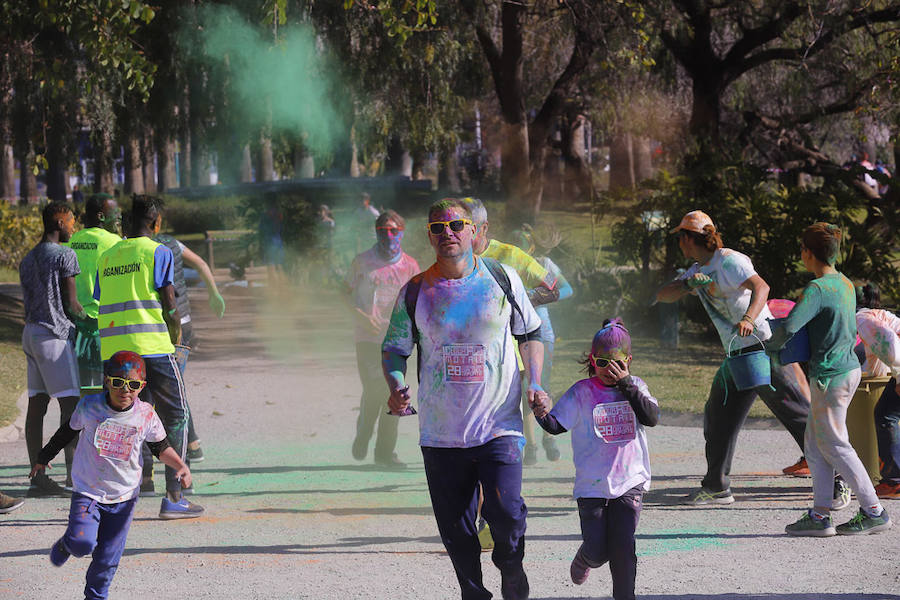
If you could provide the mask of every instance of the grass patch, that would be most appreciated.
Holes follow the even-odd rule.
[[[0,265],[0,283],[19,283],[19,275],[17,270],[12,268]]]
[[[631,371],[645,381],[662,409],[667,411],[702,414],[713,378],[724,357],[724,353],[718,344],[694,335],[682,335],[678,350],[673,350],[661,347],[655,339],[637,336],[633,338],[633,361]],[[551,387],[553,395],[557,397],[576,381],[586,377],[578,363],[583,353],[590,348],[591,337],[580,339],[558,339],[556,344]],[[755,402],[749,414],[754,417],[772,417],[771,411],[761,402]]]
[[[26,361],[21,344],[21,337],[24,324],[23,318],[24,310],[21,302],[0,294],[0,427],[8,425],[13,422],[18,415],[16,404],[18,398],[24,390],[26,385]]]

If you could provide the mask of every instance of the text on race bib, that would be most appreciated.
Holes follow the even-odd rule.
[[[483,345],[477,344],[451,344],[443,346],[444,380],[449,383],[483,383],[485,379],[485,349]]]
[[[634,440],[636,436],[636,422],[635,415],[628,401],[619,401],[608,403],[602,403],[595,406],[593,410],[593,423],[595,435],[606,443],[618,443]]]
[[[94,438],[94,445],[100,456],[119,461],[126,461],[130,459],[138,431],[136,427],[115,422],[107,419],[97,427]]]

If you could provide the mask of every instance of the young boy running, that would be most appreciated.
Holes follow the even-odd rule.
[[[865,468],[850,443],[846,423],[847,409],[861,378],[860,363],[854,352],[857,330],[855,316],[856,294],[852,283],[835,268],[842,232],[837,226],[820,222],[807,227],[801,238],[801,259],[805,268],[815,275],[786,319],[783,328],[776,329],[767,348],[773,355],[802,327],[807,326],[810,343],[809,377],[811,394],[811,408],[805,434],[805,452],[813,480],[813,507],[797,521],[786,526],[786,533],[790,535],[819,537],[875,533],[889,529],[893,523],[879,501]],[[855,492],[861,509],[850,521],[836,527],[832,524],[832,483],[836,470]]]
[[[56,566],[62,566],[71,555],[82,557],[92,553],[92,560],[87,572],[84,593],[86,600],[107,599],[110,584],[119,564],[137,500],[141,474],[141,444],[146,440],[152,451],[162,462],[174,469],[179,480],[187,487],[192,483],[190,470],[168,443],[164,426],[151,406],[137,397],[146,384],[146,370],[142,356],[130,351],[118,351],[104,363],[106,391],[85,397],[80,401],[68,422],[61,426],[41,452],[31,472],[31,478],[48,468],[55,455],[81,431],[73,466],[73,490],[68,526],[65,533],[50,549],[50,561]]]

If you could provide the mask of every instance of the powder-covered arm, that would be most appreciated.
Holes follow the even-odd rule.
[[[70,427],[70,421],[68,420],[61,425],[48,442],[39,453],[36,460],[37,464],[47,465],[55,458],[58,453],[77,437],[78,431]]]
[[[551,413],[547,413],[544,417],[536,418],[536,420],[541,427],[547,432],[553,435],[558,435],[567,431]]]
[[[635,378],[629,375],[619,380],[616,385],[617,389],[625,396],[635,413],[638,420],[642,425],[652,427],[657,425],[659,420],[659,409],[658,404],[646,388],[646,386],[640,386]]]

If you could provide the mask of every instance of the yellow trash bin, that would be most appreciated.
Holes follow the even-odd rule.
[[[874,485],[880,481],[880,472],[875,423],[874,422],[874,408],[891,377],[878,377],[864,376],[861,380],[859,385],[848,408],[846,422],[850,442],[863,464]]]

